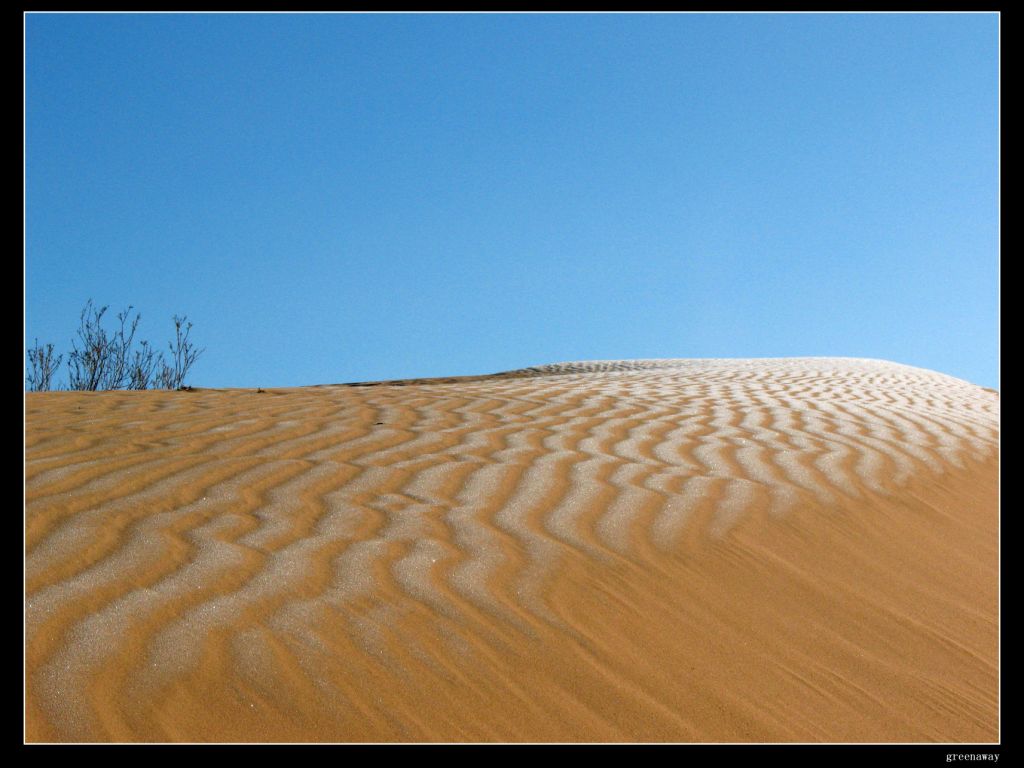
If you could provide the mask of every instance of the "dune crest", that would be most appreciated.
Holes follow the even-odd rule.
[[[998,739],[998,394],[949,376],[884,361],[837,358],[594,361],[541,366],[493,375],[286,389],[30,394],[26,406],[26,728],[29,741],[909,741],[984,742]]]

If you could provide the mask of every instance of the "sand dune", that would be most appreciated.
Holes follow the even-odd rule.
[[[362,741],[981,742],[998,740],[998,394],[942,374],[877,360],[811,359],[606,361],[551,365],[486,376],[285,389],[31,394],[27,396],[25,573],[26,737],[29,741]]]

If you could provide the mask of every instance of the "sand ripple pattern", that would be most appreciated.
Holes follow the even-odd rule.
[[[405,664],[391,639],[408,616],[430,616],[442,646],[455,652],[480,639],[496,652],[518,638],[574,630],[545,595],[567,558],[605,568],[636,566],[652,551],[686,558],[727,540],[745,524],[778,525],[797,513],[836,517],[894,496],[911,478],[936,477],[997,455],[998,395],[943,374],[877,360],[810,359],[597,361],[548,365],[489,376],[284,390],[175,393],[56,393],[28,398],[26,466],[26,643],[31,700],[58,739],[130,738],[130,723],[103,715],[102,696],[138,703],[163,694],[211,658],[233,658],[242,679],[265,680],[288,668],[325,702],[344,695],[321,669],[339,649],[324,626],[343,626],[356,652],[398,675]],[[440,665],[438,650],[404,645],[425,664]]]

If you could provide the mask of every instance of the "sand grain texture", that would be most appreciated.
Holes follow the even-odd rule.
[[[26,738],[30,741],[356,741],[984,742],[998,739],[998,394],[944,375],[879,360],[812,359],[616,361],[545,366],[489,376],[284,389],[31,394],[26,397]]]

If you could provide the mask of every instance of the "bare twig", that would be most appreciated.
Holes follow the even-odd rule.
[[[187,321],[187,316],[174,315],[173,319],[176,336],[174,342],[169,343],[172,366],[162,361],[158,381],[162,389],[181,389],[188,372],[204,349],[197,349],[189,339],[192,323]]]
[[[108,307],[95,308],[90,298],[80,314],[80,326],[77,333],[82,349],[72,340],[72,351],[69,356],[69,379],[70,389],[75,390],[96,391],[103,381],[110,364],[110,341],[101,325],[102,318]]]
[[[55,358],[53,352],[54,346],[51,342],[42,347],[36,338],[34,347],[27,352],[30,371],[26,381],[26,387],[28,391],[49,391],[51,387],[51,382],[54,372],[59,368],[63,355],[58,354]]]

